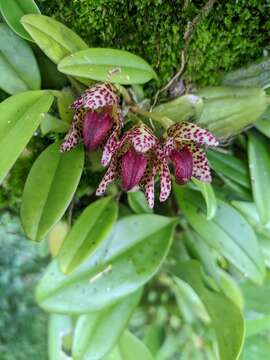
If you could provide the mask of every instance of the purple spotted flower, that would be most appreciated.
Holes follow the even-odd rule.
[[[188,182],[192,176],[204,182],[212,182],[211,174],[208,162],[202,146],[205,145],[211,147],[218,146],[218,141],[208,130],[200,128],[200,127],[192,123],[181,122],[173,125],[168,129],[167,134],[168,136],[163,147],[166,158],[171,160],[174,168],[175,178],[176,183],[180,184],[184,184]]]
[[[154,183],[155,177],[158,173],[160,177],[160,200],[165,201],[170,191],[170,175],[168,165],[160,144],[159,140],[145,124],[136,125],[124,134],[111,154],[111,162],[109,167],[96,192],[98,196],[103,194],[110,183],[120,177],[123,190],[129,191],[141,187],[144,191],[149,207],[153,209],[154,203]]]
[[[121,129],[123,126],[123,118],[119,102],[119,97],[115,88],[110,84],[96,84],[85,91],[71,106],[75,113],[70,129],[63,142],[60,149],[61,152],[69,151],[77,145],[82,139],[87,150],[97,150],[99,146],[105,144],[102,159],[102,163],[105,167],[110,161],[110,155],[116,146]]]

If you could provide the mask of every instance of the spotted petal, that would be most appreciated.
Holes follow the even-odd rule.
[[[194,144],[190,143],[186,145],[191,152],[193,156],[193,171],[192,176],[204,182],[209,182],[209,184],[212,180],[211,173],[208,161],[204,152],[202,148],[201,148],[196,144]]]
[[[192,123],[183,122],[175,124],[168,129],[168,135],[169,137],[173,137],[176,143],[180,143],[184,141],[193,141],[200,145],[214,146],[218,146],[218,141],[211,132],[206,129],[203,129]]]
[[[169,169],[166,157],[162,149],[158,148],[156,152],[157,156],[157,165],[159,169],[160,185],[160,195],[159,199],[162,203],[163,202],[167,200],[170,194],[171,190],[171,178]]]
[[[70,127],[69,131],[65,137],[63,143],[61,144],[60,151],[62,152],[66,152],[71,150],[82,140],[83,134],[82,135],[84,117],[86,112],[84,109],[80,109],[75,112],[72,123]]]
[[[106,190],[110,183],[114,181],[117,177],[117,158],[113,158],[113,159],[108,169],[98,187],[96,191],[96,195],[99,196],[100,196],[105,193]]]
[[[76,110],[82,107],[86,109],[96,110],[100,108],[108,106],[112,106],[115,104],[119,104],[119,98],[117,94],[117,90],[110,84],[97,84],[87,89],[79,98],[77,98],[70,107]]]

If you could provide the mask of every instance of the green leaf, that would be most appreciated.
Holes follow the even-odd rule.
[[[128,323],[129,319],[138,303],[141,296],[141,291],[138,291],[128,297],[127,297],[113,305],[100,311],[83,315],[78,318],[74,332],[72,351],[73,356],[77,360],[98,360],[103,358],[115,345]],[[113,332],[112,329],[112,324],[113,326]]]
[[[21,39],[9,29],[7,25],[0,23],[0,71],[1,75],[0,80],[0,86],[6,93],[13,94],[24,91],[40,89],[41,81],[39,69],[36,60],[30,47],[25,41]]]
[[[48,336],[48,350],[49,360],[71,360],[71,358],[65,354],[63,350],[65,337],[70,335],[72,332],[72,321],[69,317],[64,315],[52,314],[49,319]]]
[[[145,360],[154,360],[149,350],[142,341],[141,342],[138,338],[128,331],[126,331],[122,336],[118,344],[115,348],[109,355],[104,358],[104,360],[136,360],[140,359]]]
[[[44,238],[52,228],[62,217],[71,201],[80,180],[84,162],[84,153],[83,148],[78,146],[77,148],[67,153],[61,154],[59,150],[60,143],[56,142],[43,151],[34,164],[28,176],[25,186],[23,194],[21,210],[21,218],[23,227],[26,234],[31,240],[40,240]]]
[[[236,201],[232,201],[232,205],[238,210],[239,210],[242,214],[252,226],[258,234],[260,234],[270,239],[270,223],[268,223],[264,225],[261,223],[257,209],[254,203],[250,202]]]
[[[70,108],[70,106],[73,102],[75,99],[75,95],[71,88],[67,87],[63,89],[62,90],[57,98],[57,105],[59,113],[60,116],[62,120],[70,124],[73,118],[73,112]]]
[[[154,78],[157,79],[157,75],[149,64],[144,60],[138,56],[123,50],[100,48],[93,48],[91,49],[83,50],[69,56],[62,60],[58,66],[59,71],[74,76],[78,76],[84,78],[101,81],[108,81],[112,83],[118,83],[126,85],[131,84],[143,84]]]
[[[192,257],[198,259],[205,270],[215,281],[216,286],[241,309],[243,308],[243,298],[240,290],[236,283],[233,279],[228,273],[218,267],[218,255],[209,246],[197,233],[190,231],[186,231],[184,238],[185,243],[192,255]]]
[[[202,98],[191,94],[187,94],[189,95],[184,95],[177,98],[169,102],[161,104],[153,109],[153,113],[160,113],[158,114],[169,118],[175,122],[186,121],[193,117],[198,118],[201,114],[203,107],[203,102]]]
[[[260,118],[256,121],[255,126],[259,131],[269,138],[270,138],[270,107],[268,106],[267,108]]]
[[[205,200],[206,204],[207,211],[207,220],[210,220],[215,216],[217,208],[217,202],[216,198],[215,193],[211,185],[212,184],[206,183],[201,181],[196,179],[197,178],[192,178],[192,180],[198,188],[203,196]]]
[[[250,319],[246,320],[246,336],[252,336],[254,335],[270,329],[270,315],[265,316],[260,314],[259,315],[258,317],[254,319]]]
[[[249,168],[250,168],[252,189],[254,200],[262,223],[265,224],[270,222],[270,189],[269,185],[270,181],[270,145],[263,136],[257,133],[249,133],[248,142]]]
[[[246,276],[259,284],[263,281],[265,270],[263,258],[259,248],[258,241],[252,228],[239,212],[225,202],[218,200],[218,205],[216,215],[211,221],[207,221],[202,200],[197,196],[195,192],[179,186],[175,186],[175,191],[178,203],[190,224],[206,242],[220,254],[224,256],[229,261]]]
[[[138,190],[139,191],[132,192],[128,192],[128,203],[131,208],[136,214],[146,213],[150,213],[154,212],[150,209],[148,205],[144,195],[143,192]]]
[[[198,92],[198,96],[202,97],[204,104],[202,114],[198,120],[198,124],[207,128],[217,136],[220,137],[228,137],[237,134],[247,127],[256,122],[256,121],[263,113],[267,107],[268,99],[264,90],[260,88],[225,87],[219,86],[221,87],[211,87],[200,89]]]
[[[24,39],[32,41],[31,37],[29,35],[25,30],[21,24],[20,20],[23,15],[28,14],[40,13],[38,6],[35,4],[34,0],[0,0],[0,10],[2,15],[9,26],[15,32]]]
[[[40,306],[48,311],[64,313],[78,314],[101,309],[110,305],[127,295],[132,293],[142,286],[157,272],[167,253],[171,243],[173,230],[175,226],[175,220],[157,215],[146,214],[126,217],[117,222],[108,238],[102,242],[94,254],[73,273],[67,276],[61,272],[57,261],[53,261],[48,268],[37,289],[37,299]]]
[[[255,311],[259,313],[270,315],[270,303],[268,300],[270,297],[270,274],[268,273],[263,284],[259,286],[257,286],[249,282],[241,283],[241,287],[245,301],[245,305],[247,309]]]
[[[218,151],[208,150],[207,153],[207,157],[212,167],[217,173],[227,177],[227,178],[248,189],[250,189],[250,181],[249,176],[248,165],[243,161],[239,159],[232,155],[219,152]]]
[[[42,120],[42,114],[49,110],[53,101],[53,97],[49,91],[28,91],[30,92],[20,93],[8,98],[0,104],[0,112],[2,115],[0,118],[0,141],[1,153],[6,155],[1,157],[0,164],[0,185],[4,178],[28,142]]]
[[[107,197],[90,204],[82,213],[65,239],[59,255],[60,268],[66,274],[74,271],[89,255],[93,253],[110,232],[117,218],[118,208],[117,204],[113,198]]]
[[[245,330],[245,326],[243,316],[239,308],[229,299],[219,293],[216,293],[208,289],[204,284],[200,266],[198,262],[194,261],[187,261],[189,262],[178,263],[175,273],[177,276],[189,284],[195,291],[203,303],[211,319],[213,327],[215,331],[218,343],[220,360],[234,360],[239,358],[243,344]]]
[[[80,37],[67,27],[59,22],[49,17],[43,15],[35,14],[30,14],[22,17],[21,22],[24,27],[31,36],[34,41],[51,60],[57,64],[65,57],[71,54],[80,50],[87,49],[87,45]]]
[[[67,123],[47,113],[43,115],[44,116],[40,126],[40,128],[42,135],[46,135],[49,133],[53,132],[60,133],[64,133],[68,130],[69,126]]]
[[[267,360],[269,359],[270,347],[270,343],[268,334],[264,334],[266,335],[259,335],[250,337],[246,339],[245,344],[241,358],[241,360]]]

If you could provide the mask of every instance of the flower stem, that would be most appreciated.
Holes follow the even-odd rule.
[[[159,115],[158,114],[153,112],[149,112],[142,110],[136,106],[132,106],[131,108],[130,106],[130,111],[152,119],[153,120],[157,122],[161,125],[166,129],[173,125],[174,123],[173,121],[166,117]]]

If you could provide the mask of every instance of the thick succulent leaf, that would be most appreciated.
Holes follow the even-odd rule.
[[[0,10],[2,15],[9,26],[15,32],[23,38],[27,40],[32,40],[31,38],[20,22],[21,17],[26,14],[35,14],[35,13],[39,14],[40,12],[34,0],[0,0]]]
[[[0,88],[9,94],[13,94],[24,91],[31,90],[36,90],[40,89],[41,81],[39,69],[35,57],[29,45],[15,34],[6,24],[0,23],[0,71],[1,75],[0,80]]]
[[[232,155],[219,152],[218,151],[208,150],[207,153],[207,157],[209,161],[211,166],[219,175],[224,176],[229,179],[246,188],[250,190],[250,183],[248,165],[243,161],[239,159]]]
[[[270,143],[266,141],[266,138],[259,134],[254,132],[249,134],[248,141],[248,145],[249,165],[251,177],[252,190],[255,203],[262,223],[265,224],[270,221],[270,189],[269,185],[270,181]]]
[[[53,101],[53,97],[49,91],[30,91],[28,92],[20,93],[8,98],[0,104],[0,111],[1,115],[0,120],[0,143],[1,153],[5,155],[1,157],[0,164],[0,184],[24,148],[39,125],[43,117],[42,114],[49,110]]]
[[[205,200],[206,204],[207,220],[210,220],[215,216],[217,208],[217,201],[215,193],[211,184],[203,182],[195,178],[192,178],[192,180],[195,184],[203,196]]]
[[[199,262],[193,261],[189,261],[187,262],[179,263],[174,273],[181,279],[189,284],[195,291],[203,303],[210,317],[217,337],[220,359],[221,360],[233,360],[238,359],[243,345],[245,330],[244,318],[239,308],[232,301],[222,294],[211,291],[205,286]]]
[[[112,197],[107,197],[90,204],[82,213],[65,239],[59,255],[60,268],[66,274],[71,272],[81,264],[88,256],[94,252],[99,245],[101,241],[105,240],[106,236],[110,233],[113,225],[117,218],[118,208],[116,201]]]
[[[117,222],[108,238],[102,242],[96,251],[73,273],[67,276],[60,271],[58,263],[55,259],[49,266],[37,289],[37,300],[41,307],[50,312],[70,313],[78,314],[101,309],[110,305],[141,287],[157,272],[169,249],[176,220],[156,215],[146,214],[126,217]]]
[[[211,87],[198,90],[198,96],[203,97],[204,105],[202,113],[198,120],[198,124],[207,128],[217,136],[220,137],[226,137],[234,135],[238,133],[255,122],[260,117],[267,107],[268,103],[267,95],[263,89],[257,88],[225,87]]]
[[[168,118],[176,122],[185,121],[189,120],[194,117],[199,118],[202,112],[203,106],[203,102],[202,98],[196,95],[188,94],[189,95],[184,95],[173,100],[169,102],[161,104],[153,109],[153,112]]]
[[[138,191],[140,190],[133,192],[128,192],[128,203],[131,208],[136,214],[147,213],[153,213],[153,210],[149,208],[145,196],[142,191]]]
[[[127,330],[122,336],[118,344],[109,355],[104,358],[104,360],[136,360],[140,359],[147,360],[153,360],[153,357],[146,345],[141,341],[134,335]]]
[[[113,305],[100,311],[83,315],[78,318],[74,332],[72,351],[74,358],[78,360],[96,360],[103,359],[104,356],[107,355],[117,342],[122,333],[126,327],[129,319],[138,303],[141,296],[141,291],[138,291]],[[112,329],[112,324],[113,326],[113,332]]]
[[[40,126],[40,128],[42,135],[47,135],[47,134],[52,132],[59,133],[64,133],[69,129],[69,125],[65,122],[47,113],[43,115],[44,116]]]
[[[35,14],[30,14],[22,17],[21,22],[24,27],[31,36],[35,42],[50,59],[54,62],[58,64],[63,58],[71,54],[80,50],[87,49],[87,45],[80,37],[67,27],[54,19],[43,15]]]
[[[49,319],[48,334],[48,350],[49,360],[72,360],[64,351],[64,343],[66,337],[71,336],[72,330],[72,320],[69,316],[55,314],[51,314]]]
[[[256,236],[252,228],[241,214],[228,204],[220,200],[218,202],[216,215],[211,221],[207,221],[202,200],[195,192],[179,186],[178,185],[175,189],[178,202],[184,214],[187,218],[190,224],[207,243],[219,253],[225,257],[229,261],[247,277],[258,283],[262,283],[265,273],[264,261],[260,250]]]
[[[62,154],[59,152],[60,143],[56,142],[50,146],[44,151],[40,155],[35,162],[28,176],[24,189],[21,210],[21,216],[22,224],[26,234],[30,239],[35,241],[43,239],[57,222],[61,219],[71,201],[80,180],[84,162],[84,153],[82,147],[78,147],[72,151]]]
[[[62,60],[58,66],[59,71],[71,75],[99,81],[108,81],[114,83],[127,84],[142,84],[154,78],[156,79],[157,75],[149,64],[144,60],[138,56],[122,50],[99,48],[93,48],[91,49],[83,50],[69,56]]]

